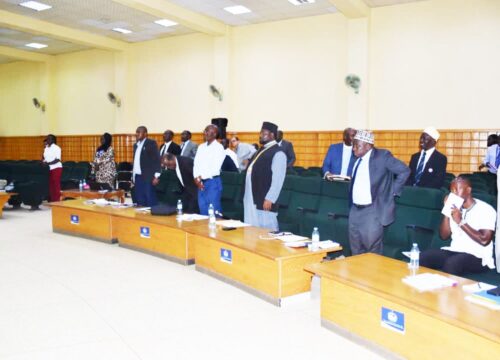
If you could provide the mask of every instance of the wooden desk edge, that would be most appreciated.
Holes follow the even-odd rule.
[[[317,263],[306,266],[305,270],[321,277],[323,277],[337,281],[343,284],[357,289],[371,293],[386,300],[393,302],[398,303],[411,309],[446,322],[450,324],[458,327],[464,330],[472,332],[487,339],[500,343],[500,336],[491,333],[481,328],[459,321],[452,317],[448,316],[422,305],[414,303],[408,300],[398,297],[386,292],[348,280],[341,276],[331,274],[321,270],[321,263]],[[470,279],[460,278],[466,280]],[[451,276],[453,275],[447,274],[445,274]]]
[[[53,228],[53,232],[56,233],[66,235],[92,240],[110,244],[114,244],[118,243],[117,239],[111,238],[113,239],[108,239],[87,235],[63,230],[55,228]]]
[[[195,264],[195,260],[194,258],[184,259],[169,255],[162,253],[157,252],[146,249],[132,245],[122,243],[118,241],[118,245],[121,247],[132,250],[144,253],[150,255],[168,260],[182,265],[186,265],[186,266]]]

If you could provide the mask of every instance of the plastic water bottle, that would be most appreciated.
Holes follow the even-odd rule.
[[[319,250],[320,235],[317,227],[314,227],[313,230],[312,235],[311,239],[312,237],[311,251],[315,251]]]
[[[410,259],[409,268],[413,270],[417,270],[419,267],[419,261],[420,251],[417,243],[413,243],[412,246],[412,248],[410,252]]]
[[[209,226],[214,227],[215,227],[216,223],[215,209],[214,208],[212,204],[210,202],[208,210],[209,220]]]
[[[183,205],[181,199],[178,199],[177,206],[177,216],[180,217],[183,215]]]
[[[85,178],[83,181],[83,188],[84,190],[88,190],[89,188],[89,186],[87,184]]]
[[[81,179],[79,182],[79,190],[80,192],[83,191],[83,182]]]

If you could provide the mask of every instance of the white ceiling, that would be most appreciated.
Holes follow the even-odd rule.
[[[25,0],[0,0],[0,10],[6,11],[111,38],[128,42],[137,42],[172,36],[187,34],[195,31],[180,25],[167,28],[153,23],[159,18],[120,4],[111,0],[38,0],[53,7],[52,9],[38,12],[17,5]],[[218,20],[228,25],[236,26],[333,13],[337,11],[330,0],[316,0],[315,3],[296,6],[292,4],[287,0],[168,0],[170,2],[190,10]],[[86,47],[52,38],[0,27],[0,45],[26,50],[49,54],[59,54],[87,49]],[[392,5],[425,0],[364,0],[368,6],[374,7]],[[242,5],[250,9],[251,13],[239,15],[234,15],[227,12],[222,8],[236,5]],[[36,50],[30,49],[24,46],[27,42],[38,42],[50,45],[47,49]],[[116,26],[134,31],[130,34],[121,34],[110,30]]]

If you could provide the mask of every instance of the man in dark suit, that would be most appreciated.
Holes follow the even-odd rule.
[[[170,130],[166,130],[163,135],[164,143],[161,147],[160,150],[160,157],[166,154],[166,153],[170,153],[176,155],[180,155],[181,151],[181,149],[179,145],[174,142],[173,143],[174,132]]]
[[[160,161],[157,143],[153,140],[148,138],[147,128],[144,126],[139,126],[136,131],[136,143],[133,147],[133,170],[134,192],[137,205],[149,207],[158,204],[154,187],[158,184],[158,178],[161,172]]]
[[[181,151],[180,155],[194,159],[197,149],[197,144],[192,141],[191,138],[192,135],[190,131],[186,130],[184,130],[181,134],[181,141],[182,139],[181,147]]]
[[[447,162],[447,157],[435,149],[436,143],[440,136],[439,132],[433,127],[427,127],[421,134],[419,142],[421,151],[412,155],[409,166],[410,166],[411,172],[410,176],[407,181],[406,185],[440,189],[444,184]]]
[[[182,186],[182,190],[181,194],[184,212],[189,213],[199,213],[198,200],[198,189],[194,181],[193,170],[194,160],[188,157],[181,156],[177,156],[168,153],[161,158],[162,166],[167,168],[167,169],[176,171],[177,177]]]
[[[349,238],[352,254],[355,255],[369,252],[382,254],[383,248],[383,228],[393,222],[395,218],[395,204],[394,197],[399,196],[410,173],[410,169],[401,161],[395,158],[388,150],[374,148],[374,134],[364,130],[358,130],[354,139],[353,148],[354,154],[357,158],[353,171],[350,190]]]
[[[323,175],[327,180],[333,175],[351,176],[354,163],[356,159],[352,151],[352,143],[357,130],[350,128],[346,128],[343,133],[343,141],[344,142],[330,145],[326,156],[324,160],[322,169],[323,171]]]
[[[287,157],[287,167],[293,167],[294,164],[296,160],[296,157],[292,143],[288,141],[283,139],[283,132],[280,130],[278,133],[276,140],[277,141],[279,145],[285,153]]]

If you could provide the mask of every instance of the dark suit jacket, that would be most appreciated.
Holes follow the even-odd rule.
[[[166,146],[165,143],[161,146],[159,152],[161,154],[163,152],[163,154],[170,153],[174,155],[180,155],[181,151],[180,146],[172,141],[169,146],[167,150],[164,153],[163,151],[165,147]]]
[[[326,156],[323,163],[323,176],[326,172],[330,172],[331,174],[338,175],[340,174],[342,169],[343,151],[343,147],[344,143],[334,144],[330,145]],[[351,176],[352,172],[353,166],[357,158],[352,153],[350,160],[347,171],[347,176]]]
[[[157,145],[156,141],[146,138],[144,143],[142,149],[140,156],[141,171],[143,178],[147,181],[152,181],[155,173],[161,173],[160,159]],[[133,159],[135,159],[135,153],[137,148],[137,144],[134,144],[133,149]]]
[[[422,187],[435,188],[439,189],[444,185],[447,163],[447,157],[435,149],[433,153],[425,165],[423,173],[417,186]],[[413,186],[415,181],[416,170],[418,166],[418,162],[420,158],[421,152],[419,152],[412,155],[409,166],[411,170],[411,174],[407,181],[406,185]]]
[[[183,205],[183,210],[187,213],[199,213],[198,200],[198,189],[194,182],[193,170],[194,162],[192,158],[181,156],[177,156],[179,168],[184,185],[182,193]]]
[[[280,145],[282,149],[285,153],[287,157],[287,167],[292,167],[296,160],[296,157],[292,143],[282,139],[281,145]]]
[[[400,196],[405,183],[410,174],[410,169],[401,161],[395,158],[388,150],[373,148],[371,153],[369,166],[372,202],[374,205],[380,221],[383,226],[387,226],[395,220],[395,203],[394,196]]]

